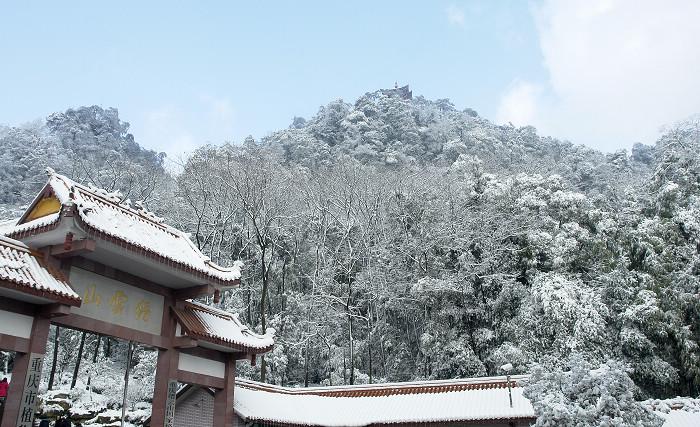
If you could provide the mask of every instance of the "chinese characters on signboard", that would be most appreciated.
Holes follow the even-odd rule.
[[[160,336],[164,302],[163,296],[78,268],[72,268],[71,273],[71,283],[83,300],[81,307],[74,310],[77,314]]]
[[[43,355],[34,353],[30,353],[29,365],[23,391],[17,423],[17,427],[32,427],[37,403],[37,397],[43,362]]]
[[[164,427],[174,427],[175,410],[175,406],[177,395],[177,390],[178,388],[177,381],[173,380],[169,380],[168,385],[168,389],[165,410],[165,418]]]

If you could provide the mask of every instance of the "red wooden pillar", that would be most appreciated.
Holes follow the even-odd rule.
[[[172,347],[158,350],[158,356],[152,406],[151,427],[168,427],[167,421],[172,421],[168,415],[169,404],[174,405],[174,396],[172,396],[172,382],[177,380],[177,373],[179,357],[179,351]],[[174,305],[174,301],[166,299],[166,303],[164,307],[162,326],[162,335],[169,338],[172,342],[174,340],[176,328],[176,321],[170,310],[170,305]]]
[[[41,372],[41,366],[36,367],[30,366],[32,354],[43,357],[45,353],[50,326],[50,322],[48,318],[36,316],[33,321],[28,352],[29,353],[18,353],[15,359],[12,375],[12,381],[9,387],[1,427],[15,427],[19,425],[20,409],[23,405],[23,403],[27,403],[32,412],[32,414],[25,414],[33,420],[33,413],[38,402],[33,393],[31,396],[24,396],[25,388],[27,385],[28,381],[36,385]],[[39,372],[35,374],[30,372],[36,372],[37,368]]]
[[[157,363],[156,374],[152,407],[151,427],[167,427],[166,421],[168,420],[168,409],[169,397],[172,401],[172,397],[169,388],[171,381],[176,381],[177,377],[178,353],[177,349],[170,349],[166,350],[159,350]]]
[[[235,358],[228,356],[225,361],[226,367],[225,366],[224,388],[216,390],[214,402],[214,426],[219,427],[234,427],[234,386],[236,369],[235,362]]]

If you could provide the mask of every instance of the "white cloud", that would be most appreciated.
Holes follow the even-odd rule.
[[[506,118],[516,113],[505,114],[514,104],[524,106],[534,98],[535,105],[530,109],[532,123],[544,132],[611,151],[620,147],[628,147],[634,142],[653,143],[661,126],[684,118],[700,111],[700,79],[696,78],[700,67],[700,1],[663,2],[642,0],[548,1],[533,9],[538,29],[540,45],[549,80],[541,84],[543,89],[539,97],[526,90],[528,83],[516,85],[503,97],[501,107]]]
[[[501,123],[511,123],[517,126],[522,126],[532,124],[535,122],[537,111],[538,97],[540,90],[537,85],[523,81],[515,81],[503,96],[497,114],[497,121]]]
[[[221,130],[232,130],[235,111],[230,100],[226,98],[218,98],[208,95],[201,95],[200,100],[207,108],[211,120],[218,123],[223,129]]]
[[[169,156],[193,150],[199,144],[194,136],[188,129],[186,122],[186,114],[182,110],[170,105],[156,108],[145,113],[142,130],[138,131],[139,139],[145,145],[159,151],[165,151]]]
[[[176,158],[184,153],[189,152],[206,143],[218,144],[232,140],[235,127],[235,110],[229,98],[219,98],[204,94],[196,98],[186,108],[173,105],[166,105],[157,107],[145,112],[141,127],[133,129],[134,134],[138,135],[139,142],[150,148],[160,151],[165,151],[169,157]]]
[[[455,5],[453,3],[447,7],[446,12],[448,21],[451,25],[455,25],[463,27],[465,23],[465,15],[463,10]]]

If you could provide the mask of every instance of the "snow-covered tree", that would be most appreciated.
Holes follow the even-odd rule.
[[[596,367],[588,363],[579,354],[569,358],[568,367],[549,369],[541,365],[534,365],[524,391],[525,396],[530,400],[534,408],[537,419],[535,426],[542,427],[613,426],[620,427],[660,427],[664,420],[635,399],[634,394],[635,386],[621,363],[611,360]]]

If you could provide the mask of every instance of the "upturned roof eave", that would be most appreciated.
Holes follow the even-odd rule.
[[[228,348],[232,350],[242,352],[248,354],[263,354],[271,351],[274,346],[274,342],[268,346],[258,347],[223,339],[212,334],[200,332],[193,329],[188,318],[184,314],[183,309],[179,308],[173,308],[172,310],[182,330],[186,336],[201,341]],[[232,325],[232,327],[237,327],[237,325]]]
[[[37,236],[56,229],[62,224],[66,217],[73,218],[73,225],[84,234],[87,238],[98,239],[115,245],[128,250],[133,253],[143,255],[156,262],[162,265],[170,268],[174,268],[193,277],[193,283],[199,283],[206,282],[222,289],[232,288],[240,284],[240,278],[226,280],[193,267],[179,261],[168,258],[150,249],[138,246],[124,239],[93,227],[82,218],[75,205],[69,206],[64,205],[56,220],[38,227],[25,229],[17,231],[10,231],[6,236],[20,241],[30,236]],[[71,213],[66,213],[67,209]],[[18,227],[22,225],[20,221]]]
[[[1,288],[40,298],[47,300],[46,304],[57,303],[74,307],[79,307],[82,303],[81,297],[74,297],[46,289],[39,289],[23,283],[11,280],[0,278],[0,288]]]

